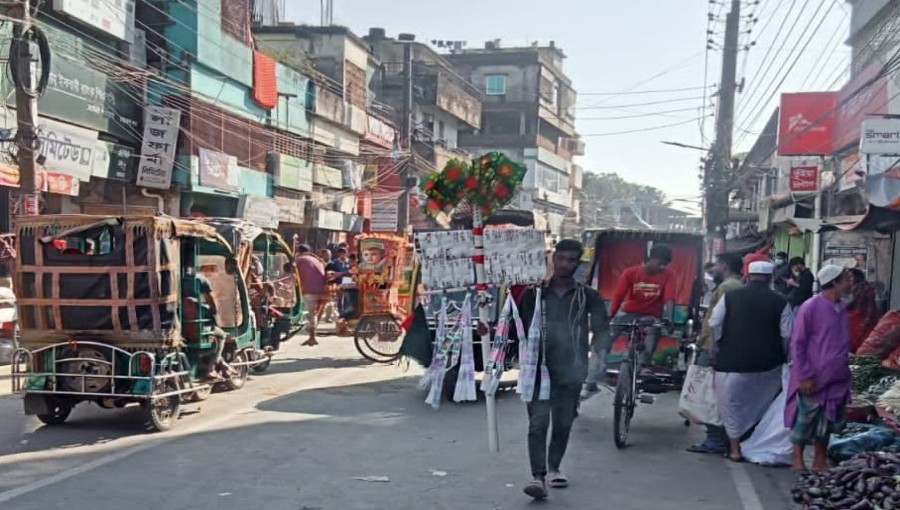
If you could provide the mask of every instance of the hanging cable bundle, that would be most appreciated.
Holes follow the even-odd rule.
[[[49,81],[51,61],[51,52],[49,42],[45,34],[41,28],[35,25],[31,25],[18,36],[11,39],[8,64],[10,68],[12,80],[17,89],[22,91],[30,97],[40,97],[46,89]],[[21,44],[30,44],[32,41],[36,43],[40,52],[41,70],[37,86],[33,88],[24,87],[26,79],[20,74],[22,70],[30,71],[30,66],[19,67],[18,58]]]

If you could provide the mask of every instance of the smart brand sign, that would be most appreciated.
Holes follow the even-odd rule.
[[[868,154],[900,154],[900,119],[866,119],[862,124],[860,138],[860,152]]]

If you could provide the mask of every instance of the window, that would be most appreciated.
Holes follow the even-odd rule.
[[[506,95],[506,75],[486,75],[486,95]]]

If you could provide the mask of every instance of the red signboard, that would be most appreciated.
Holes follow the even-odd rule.
[[[819,169],[818,165],[801,165],[797,166],[792,166],[790,170],[790,188],[791,192],[815,192],[818,188],[818,181]]]
[[[835,151],[840,150],[849,145],[857,145],[860,135],[862,121],[873,115],[878,114],[893,113],[888,110],[888,81],[886,76],[880,78],[867,87],[863,88],[865,84],[877,76],[883,66],[880,62],[876,62],[856,75],[853,79],[844,86],[838,94],[838,106],[835,117],[836,125],[833,134],[832,146]]]
[[[838,92],[811,92],[807,93],[798,93],[782,94],[781,99],[778,142],[778,155],[823,155],[833,152],[833,143],[835,124],[835,110],[838,103]]]

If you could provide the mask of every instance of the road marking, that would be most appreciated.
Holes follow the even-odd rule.
[[[736,489],[743,510],[764,510],[754,486],[744,466],[740,464],[726,460],[731,477]]]

